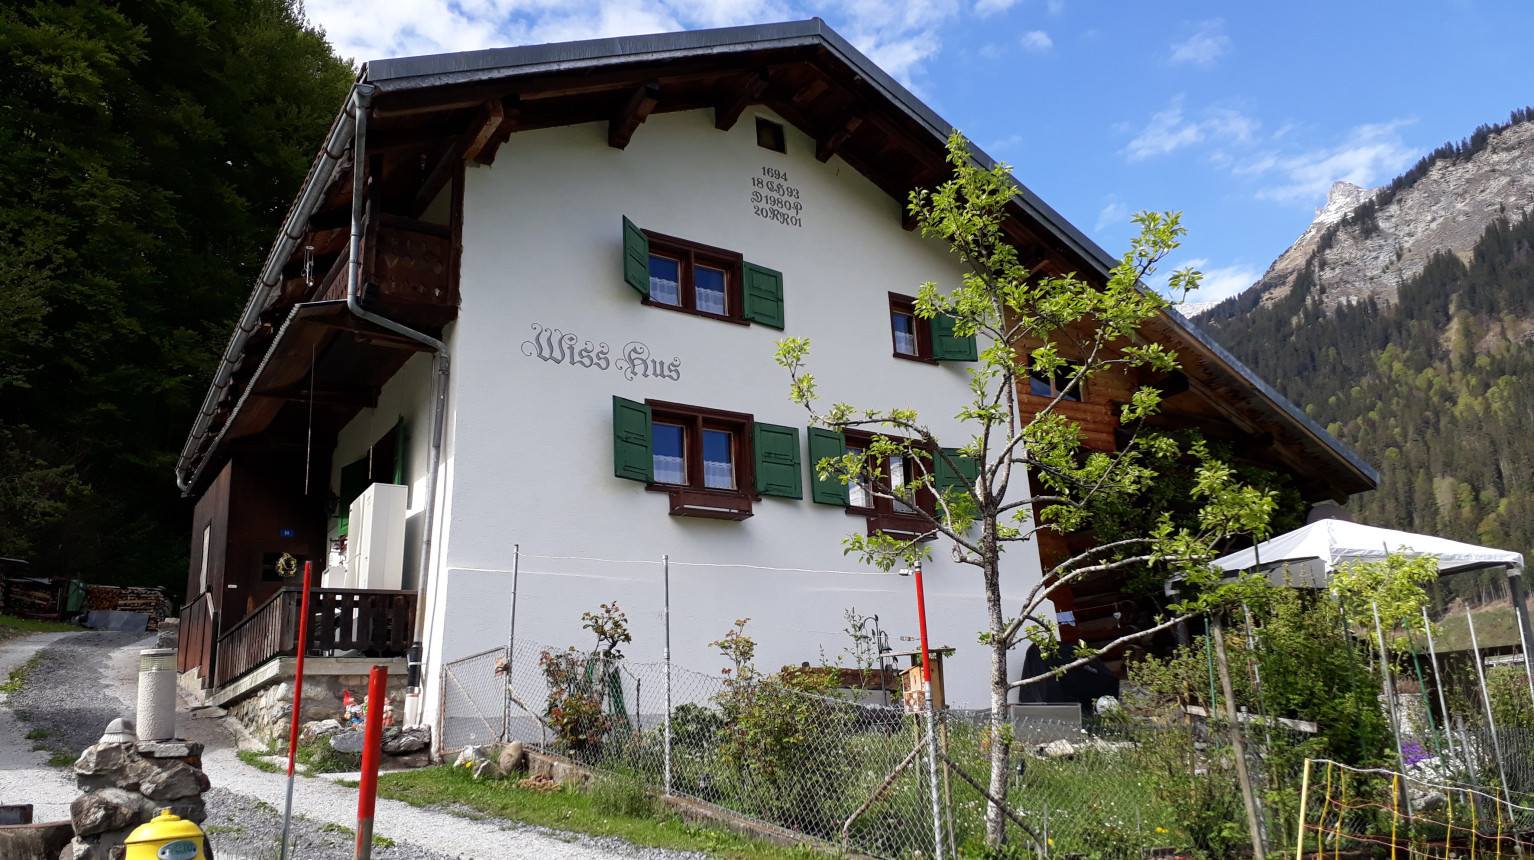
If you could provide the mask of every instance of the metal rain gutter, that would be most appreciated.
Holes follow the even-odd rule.
[[[258,326],[260,316],[271,304],[274,289],[280,284],[282,268],[303,236],[309,219],[335,174],[355,130],[355,124],[348,121],[352,100],[348,99],[347,108],[334,122],[299,197],[285,219],[278,239],[269,253],[255,287],[221,360],[176,466],[176,478],[183,495],[189,495],[196,476],[188,473],[202,442],[209,434],[210,423],[218,411],[218,405],[243,357],[243,350],[250,335]],[[228,427],[238,412],[238,404],[223,426]],[[203,471],[200,463],[196,473]]]
[[[347,308],[354,316],[428,346],[434,351],[435,371],[432,384],[433,411],[417,578],[418,596],[414,642],[421,643],[425,629],[432,541],[436,513],[437,477],[440,467],[442,442],[450,368],[449,349],[443,341],[365,309],[360,305],[361,249],[366,211],[367,183],[366,152],[367,112],[376,87],[365,82],[354,87],[353,189],[346,300]],[[419,719],[419,695],[407,703],[407,722]]]

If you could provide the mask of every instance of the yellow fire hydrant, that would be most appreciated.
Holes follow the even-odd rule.
[[[125,860],[206,860],[204,849],[204,833],[196,823],[172,814],[169,809],[163,809],[155,818],[133,830],[125,842],[126,851]]]

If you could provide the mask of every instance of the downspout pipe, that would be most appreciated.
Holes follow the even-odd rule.
[[[218,405],[242,359],[245,345],[251,333],[258,327],[261,315],[271,303],[272,293],[280,286],[282,269],[304,235],[309,220],[335,175],[356,127],[349,119],[351,98],[347,108],[334,122],[298,199],[288,213],[277,240],[266,260],[252,295],[241,316],[237,327],[222,357],[176,466],[177,486],[187,495],[197,478],[190,468],[201,442],[209,433],[209,427],[218,410]]]
[[[363,229],[366,215],[367,179],[366,140],[368,109],[376,87],[362,82],[354,88],[355,123],[353,141],[353,195],[347,278],[347,307],[354,316],[427,346],[434,351],[435,372],[432,385],[433,415],[431,429],[423,526],[421,537],[417,578],[418,594],[414,642],[421,643],[426,621],[427,592],[436,506],[437,475],[439,471],[450,367],[449,349],[443,341],[365,309],[360,304]]]

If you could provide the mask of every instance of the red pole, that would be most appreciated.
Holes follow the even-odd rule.
[[[357,839],[355,854],[356,860],[370,860],[378,775],[381,752],[382,717],[386,702],[388,673],[387,666],[375,666],[371,668],[366,713],[366,718],[359,787]]]
[[[299,736],[301,717],[302,684],[304,675],[304,662],[307,649],[310,599],[312,576],[312,562],[305,561],[304,566],[304,576],[299,623],[296,669],[294,685],[287,773],[287,788],[280,847],[280,858],[287,860],[289,823],[291,818],[296,748]]]
[[[929,687],[928,695],[930,696],[930,684],[931,680],[930,665],[930,655],[928,640],[923,587],[922,570],[921,563],[917,562],[914,568],[914,574],[918,607],[920,642],[922,653],[923,679]]]

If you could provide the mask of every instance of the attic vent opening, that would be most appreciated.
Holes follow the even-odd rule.
[[[756,121],[756,134],[757,144],[761,147],[781,153],[786,153],[786,145],[783,125],[757,116]]]

